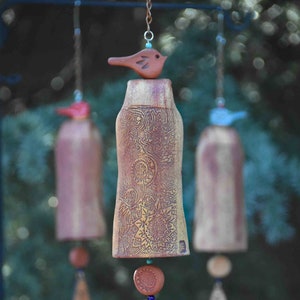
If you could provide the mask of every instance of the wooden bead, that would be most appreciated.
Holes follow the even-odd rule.
[[[76,268],[82,268],[86,267],[89,261],[89,254],[87,250],[85,248],[81,247],[75,247],[70,251],[69,258],[70,263]]]
[[[212,277],[217,278],[222,278],[227,276],[231,272],[232,266],[231,262],[230,261],[226,256],[221,255],[217,255],[215,256],[214,256],[208,260],[207,267],[208,272]]]
[[[133,279],[137,290],[142,294],[148,296],[150,295],[154,295],[160,292],[160,291],[163,287],[164,283],[164,275],[161,269],[155,266],[151,265],[146,265],[148,266],[143,266],[139,268],[134,272]]]

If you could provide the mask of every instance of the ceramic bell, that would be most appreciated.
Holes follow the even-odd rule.
[[[113,228],[113,244],[112,249],[114,257],[122,258],[157,257],[180,256],[189,254],[189,248],[182,199],[182,182],[181,173],[182,165],[183,131],[182,119],[174,103],[171,81],[167,79],[138,79],[129,81],[123,105],[116,121],[118,172],[117,192]]]
[[[100,133],[93,123],[88,117],[89,113],[89,107],[86,102],[75,103],[67,108],[59,109],[57,113],[71,117],[71,119],[63,123],[59,131],[55,148],[56,168],[56,178],[58,205],[56,213],[56,235],[58,240],[85,240],[100,237],[105,234],[106,228],[102,204],[101,171],[102,160],[101,162],[102,143]]]
[[[196,199],[194,225],[193,246],[196,251],[217,252],[223,252],[242,251],[247,249],[247,235],[243,188],[243,163],[244,155],[238,134],[234,129],[228,126],[208,126],[203,132],[198,143],[196,154]]]

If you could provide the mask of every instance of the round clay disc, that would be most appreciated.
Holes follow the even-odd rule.
[[[231,262],[230,261],[226,256],[220,255],[215,255],[208,260],[207,265],[207,270],[210,275],[215,278],[222,278],[227,276],[231,272],[232,266]]]
[[[137,290],[142,294],[147,296],[152,295],[154,295],[160,292],[160,291],[163,287],[164,283],[164,275],[161,269],[155,266],[151,265],[148,265],[140,267],[139,268],[135,270],[133,277],[134,283],[136,287]]]
[[[89,261],[89,254],[87,250],[85,248],[81,247],[76,247],[72,249],[71,250],[69,254],[69,260],[72,265],[76,268],[82,268],[86,267]]]

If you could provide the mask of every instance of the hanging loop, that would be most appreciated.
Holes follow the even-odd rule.
[[[153,40],[154,36],[153,32],[151,31],[145,31],[144,36],[144,38],[146,41],[145,47],[148,48],[152,48],[152,44],[151,41]]]

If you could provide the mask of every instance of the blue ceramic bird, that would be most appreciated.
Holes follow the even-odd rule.
[[[243,111],[237,112],[233,112],[223,107],[219,107],[212,110],[211,109],[210,116],[210,122],[212,125],[223,126],[229,126],[236,120],[244,118],[247,116],[247,112]]]

